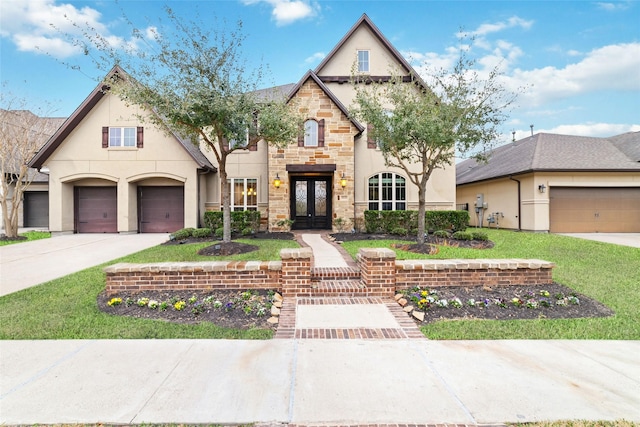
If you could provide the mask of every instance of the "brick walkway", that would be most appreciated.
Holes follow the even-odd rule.
[[[274,338],[279,339],[409,339],[426,339],[412,319],[402,309],[395,301],[389,298],[371,297],[303,297],[301,298],[285,298],[280,314],[279,324]],[[296,328],[296,313],[298,305],[353,305],[355,304],[380,304],[386,307],[398,323],[398,328]]]

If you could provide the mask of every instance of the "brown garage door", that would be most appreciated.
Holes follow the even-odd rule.
[[[76,229],[76,233],[113,233],[117,232],[117,187],[75,187],[75,207]]]
[[[44,191],[28,191],[24,193],[24,227],[41,227],[48,228],[49,224],[49,207],[48,192]]]
[[[153,233],[174,232],[184,227],[184,187],[160,187],[142,186],[138,187],[139,225],[139,229],[141,233]]]
[[[578,233],[605,232],[615,233],[634,232],[640,232],[640,188],[589,188],[551,187],[550,192],[550,232]]]

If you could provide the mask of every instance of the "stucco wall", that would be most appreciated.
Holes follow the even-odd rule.
[[[549,200],[550,188],[554,187],[640,187],[640,174],[636,173],[612,172],[536,172],[512,177],[521,182],[521,229],[528,231],[548,232],[549,228]],[[518,229],[518,212],[517,193],[518,183],[508,178],[503,178],[479,183],[461,185],[457,187],[457,204],[469,203],[471,225],[475,226],[478,222],[474,209],[474,202],[478,193],[484,194],[484,199],[488,204],[487,213],[504,212],[504,218],[500,218],[500,228]],[[482,225],[487,227],[486,212]],[[540,184],[545,186],[544,193],[539,190]]]
[[[50,171],[49,199],[50,203],[50,231],[55,232],[72,232],[74,228],[74,186],[118,186],[118,232],[137,232],[137,185],[184,185],[185,226],[194,227],[198,225],[197,198],[197,165],[176,139],[150,124],[141,124],[135,115],[141,111],[135,107],[127,107],[116,95],[105,95],[48,159],[45,165]],[[139,149],[134,147],[117,147],[101,148],[102,126],[121,127],[144,125],[144,147]]]

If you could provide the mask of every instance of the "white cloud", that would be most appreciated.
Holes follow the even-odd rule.
[[[244,4],[251,5],[265,3],[272,7],[272,17],[278,26],[287,25],[299,20],[315,16],[321,7],[315,2],[311,2],[307,0],[242,0]]]
[[[494,23],[489,23],[480,25],[477,29],[469,32],[463,32],[459,34],[459,36],[468,35],[482,38],[486,35],[502,31],[508,29],[518,27],[527,30],[533,25],[534,21],[528,21],[516,16],[514,16],[509,18],[505,21]]]
[[[322,52],[317,52],[312,55],[306,58],[304,62],[309,64],[310,63],[314,63],[318,62],[322,60],[326,57],[326,53]]]
[[[528,84],[533,85],[533,89],[524,95],[533,106],[540,105],[551,100],[564,98],[602,90],[640,91],[640,80],[637,73],[640,68],[640,42],[610,45],[595,49],[585,55],[581,61],[559,68],[550,66],[529,70],[516,69],[507,78],[507,84],[513,88]]]
[[[0,3],[0,36],[10,38],[20,51],[48,54],[61,60],[84,52],[77,42],[83,38],[83,33],[96,34],[112,47],[136,48],[136,39],[127,39],[111,34],[107,24],[102,21],[102,13],[88,6],[79,8],[67,3],[57,3],[57,0],[13,0]]]
[[[628,2],[597,2],[596,5],[601,9],[607,11],[614,11],[625,10],[629,8],[630,6],[630,2],[626,1]]]

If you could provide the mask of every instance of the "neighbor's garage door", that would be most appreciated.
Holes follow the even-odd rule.
[[[48,192],[39,191],[35,192],[28,191],[24,193],[24,227],[41,227],[48,228],[49,224],[49,207]]]
[[[75,187],[75,207],[76,229],[76,233],[113,233],[117,232],[117,187]]]
[[[611,233],[640,232],[640,188],[587,188],[554,187],[550,188],[550,232],[580,233],[607,232]]]
[[[141,233],[150,233],[173,232],[178,230],[184,228],[184,187],[160,187],[140,186],[138,190],[139,216],[139,229]]]

